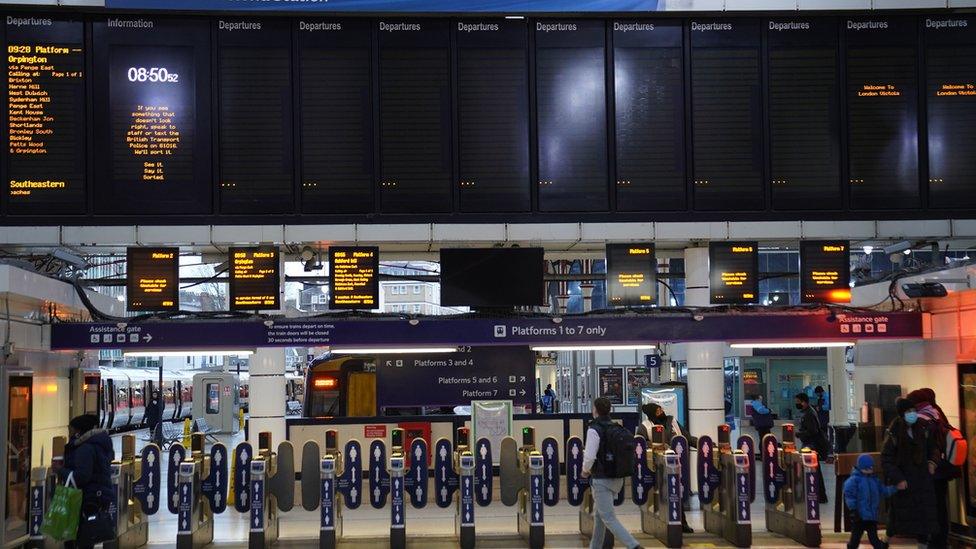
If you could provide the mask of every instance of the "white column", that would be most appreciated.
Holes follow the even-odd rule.
[[[258,444],[258,433],[267,431],[272,434],[272,443],[275,448],[286,438],[285,408],[286,404],[285,385],[285,348],[258,348],[249,360],[249,421],[248,440],[256,449]]]
[[[847,373],[845,356],[846,352],[845,348],[827,348],[827,362],[828,382],[830,386],[830,425],[841,426],[847,426],[850,402],[848,398],[851,382]]]
[[[693,436],[708,435],[714,438],[719,424],[723,423],[725,418],[723,361],[725,352],[725,342],[686,343],[686,357],[688,369],[689,430]],[[689,306],[706,306],[710,304],[709,288],[709,263],[707,247],[688,248],[684,251],[685,267],[685,296],[684,305]]]

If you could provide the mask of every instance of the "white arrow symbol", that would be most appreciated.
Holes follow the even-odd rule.
[[[814,506],[811,510],[812,518],[817,518],[817,512],[815,507]]]
[[[182,522],[182,529],[185,530],[187,529],[187,523],[185,519]]]
[[[401,523],[400,522],[400,515],[398,514],[396,514],[394,518],[394,522],[397,524]]]
[[[523,389],[519,391],[520,396],[524,396],[526,395],[526,391]]]
[[[745,519],[747,517],[747,513],[745,509],[743,508],[741,512],[741,518]]]
[[[351,479],[355,479],[358,478],[357,475],[357,470],[355,466],[352,466],[350,470],[350,477]]]
[[[399,490],[399,479],[395,479],[394,482],[394,490]]]
[[[376,482],[379,482],[380,478],[380,470],[378,464],[374,470],[375,472],[375,478]]]
[[[38,534],[39,532],[39,527],[36,523],[33,528],[33,532],[34,534]]]
[[[465,521],[468,522],[470,521],[470,513],[466,512],[465,515]]]
[[[326,514],[324,520],[324,521],[326,525],[330,524],[330,518],[329,514]]]
[[[419,483],[421,480],[421,478],[422,472],[420,468],[418,468],[416,472],[416,479]]]
[[[486,464],[483,464],[482,467],[481,478],[483,479],[487,477],[486,466]]]
[[[144,341],[148,343],[149,342],[154,338],[148,333],[146,333],[143,338]]]
[[[255,516],[253,523],[256,528],[259,524],[259,517],[257,516]]]
[[[446,482],[446,466],[444,465],[442,465],[441,470],[441,478],[442,482]]]
[[[672,518],[675,520],[677,520],[677,512],[678,511],[674,510],[672,512]]]

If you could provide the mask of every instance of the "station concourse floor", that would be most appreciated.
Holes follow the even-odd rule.
[[[426,508],[418,509],[406,505],[408,545],[420,549],[457,548],[454,533],[454,507],[441,509],[430,500]],[[355,510],[344,510],[343,535],[340,547],[361,548],[384,547],[387,542],[390,522],[389,507],[377,510],[365,503]],[[497,494],[489,507],[476,507],[478,547],[502,549],[526,547],[517,534],[515,508],[502,505]],[[562,500],[557,506],[545,508],[546,548],[588,548],[588,540],[580,535],[578,527],[579,509]],[[306,511],[300,507],[299,486],[296,482],[296,506],[290,512],[281,514],[279,542],[274,547],[313,547],[318,545],[319,513]],[[249,530],[247,516],[229,509],[215,518],[214,547],[246,547]],[[835,474],[832,464],[824,467],[829,503],[821,506],[822,514],[823,548],[846,548],[848,533],[833,533],[834,478]],[[163,504],[157,514],[150,518],[149,548],[174,547],[177,528],[177,518]],[[801,547],[797,542],[765,531],[764,501],[759,497],[752,506],[753,528],[753,547],[763,548]],[[685,547],[700,548],[733,547],[721,539],[704,532],[701,512],[696,509],[688,512],[688,521],[696,533],[684,537]],[[617,516],[645,547],[663,547],[660,543],[640,531],[640,515],[638,509],[630,500],[629,493],[624,503],[617,508]],[[230,449],[243,439],[243,432],[235,435],[219,435],[220,440]],[[145,445],[146,430],[135,431],[137,452]],[[113,435],[117,454],[121,452],[121,435]],[[162,490],[166,490],[166,473],[162,471]],[[864,538],[861,547],[871,547]],[[163,455],[163,463],[168,463],[168,456]],[[916,547],[912,543],[903,547]]]

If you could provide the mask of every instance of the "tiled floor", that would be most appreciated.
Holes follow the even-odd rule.
[[[407,507],[407,531],[411,546],[427,548],[456,547],[454,535],[454,508],[440,509],[431,502],[424,510]],[[524,547],[525,543],[517,537],[515,507],[504,507],[497,498],[490,507],[476,508],[478,540],[479,547],[494,548]],[[389,508],[375,510],[367,504],[353,511],[345,510],[343,547],[375,547],[385,545],[389,530]],[[546,509],[546,547],[569,548],[587,547],[587,541],[579,533],[579,510],[562,500],[559,505]],[[318,511],[309,512],[302,509],[299,504],[292,511],[282,514],[280,525],[280,547],[310,547],[317,544],[319,525]],[[222,547],[245,547],[248,534],[247,517],[230,509],[215,518],[215,545]],[[150,546],[159,548],[175,546],[176,518],[164,506],[157,515],[150,518]],[[753,506],[754,547],[773,548],[799,546],[789,540],[765,531],[764,502],[758,500]],[[697,533],[685,537],[686,547],[730,547],[717,537],[703,533],[701,511],[694,510],[689,513],[689,522]],[[638,508],[628,499],[618,509],[618,516],[646,547],[661,547],[650,536],[640,534],[640,520]],[[824,547],[846,547],[846,535],[833,533],[833,504],[822,506],[823,515]],[[829,499],[832,503],[834,471],[831,465],[825,468]],[[229,448],[241,440],[242,436],[224,437]],[[138,433],[137,448],[145,444]],[[121,437],[115,437],[118,451],[121,447]]]

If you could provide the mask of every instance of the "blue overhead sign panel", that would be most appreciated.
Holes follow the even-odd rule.
[[[473,13],[574,12],[643,12],[668,10],[667,0],[195,0],[191,2],[184,0],[105,0],[106,8],[129,9],[224,11],[326,12],[447,13]],[[694,2],[682,2],[682,9],[693,9]]]

